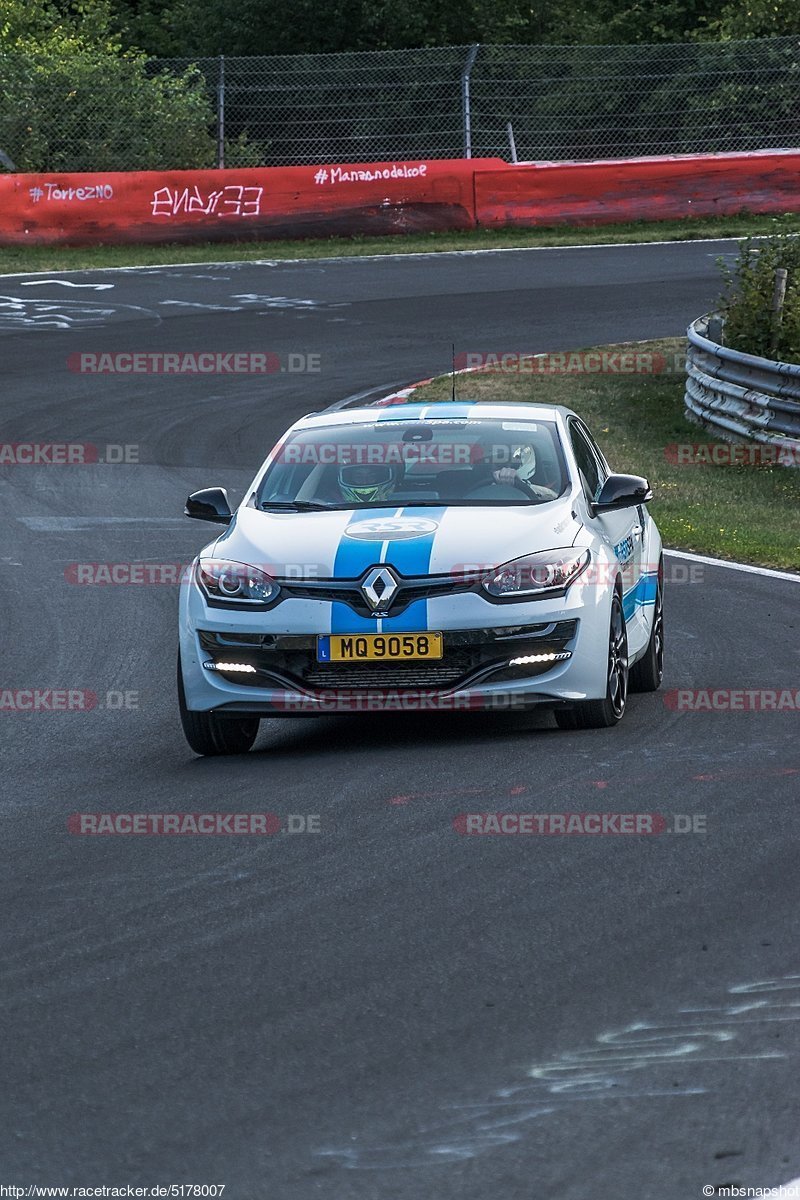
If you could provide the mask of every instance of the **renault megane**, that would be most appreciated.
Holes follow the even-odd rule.
[[[365,407],[310,415],[293,425],[270,453],[234,514],[222,488],[207,488],[188,497],[185,515],[226,527],[196,558],[181,590],[178,686],[182,726],[192,750],[203,755],[241,753],[253,746],[261,717],[375,711],[508,709],[550,705],[561,729],[615,726],[625,714],[628,692],[657,690],[663,670],[663,578],[660,536],[646,506],[652,495],[646,479],[613,473],[582,419],[565,407],[461,401]]]

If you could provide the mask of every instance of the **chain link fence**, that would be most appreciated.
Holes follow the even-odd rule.
[[[150,61],[142,64],[140,110],[123,105],[124,125],[114,104],[90,90],[61,97],[57,79],[48,100],[53,125],[32,146],[24,69],[16,85],[13,111],[0,112],[0,148],[23,170],[122,170],[152,167],[287,165],[476,156],[546,160],[765,149],[800,146],[800,37],[782,37],[739,42],[609,46],[481,45],[380,52]],[[145,102],[146,85],[156,89],[158,121]]]

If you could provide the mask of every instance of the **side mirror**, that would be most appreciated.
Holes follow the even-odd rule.
[[[652,498],[652,491],[647,480],[638,476],[619,474],[612,474],[606,480],[597,499],[593,505],[595,512],[610,511],[632,507],[649,502]]]
[[[228,501],[226,490],[220,487],[212,487],[195,492],[188,497],[184,509],[184,515],[192,518],[226,525],[230,523],[233,515]]]

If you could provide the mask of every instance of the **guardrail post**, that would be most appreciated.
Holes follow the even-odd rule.
[[[462,74],[461,79],[462,109],[463,127],[464,158],[472,158],[470,87],[470,75],[481,44],[475,44],[470,47]]]
[[[723,343],[724,329],[724,322],[721,314],[713,314],[708,321],[708,337],[710,341],[720,345]]]
[[[512,163],[517,163],[518,159],[512,123],[509,121],[507,124],[507,130]]]
[[[225,55],[219,55],[219,72],[217,94],[217,164],[219,169],[224,169],[225,163],[225,150],[224,146],[225,130]]]
[[[772,322],[771,353],[776,354],[782,325],[783,311],[787,281],[787,268],[777,268],[775,272],[772,305]]]

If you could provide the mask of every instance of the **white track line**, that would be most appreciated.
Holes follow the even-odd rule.
[[[577,244],[556,246],[522,246],[419,252],[390,252],[368,255],[344,255],[324,257],[224,260],[136,265],[113,267],[90,267],[44,271],[32,271],[0,274],[0,279],[24,278],[39,275],[157,271],[190,267],[212,267],[227,268],[247,266],[270,266],[361,261],[370,261],[461,256],[550,251],[613,249],[637,247],[711,244],[761,239],[770,236],[754,234],[709,238],[670,239],[638,242]]]
[[[745,564],[699,555],[693,553],[665,548],[664,553],[669,556],[687,559],[707,565],[715,566],[792,582],[800,583],[800,575],[785,571],[776,570],[749,564]]]

